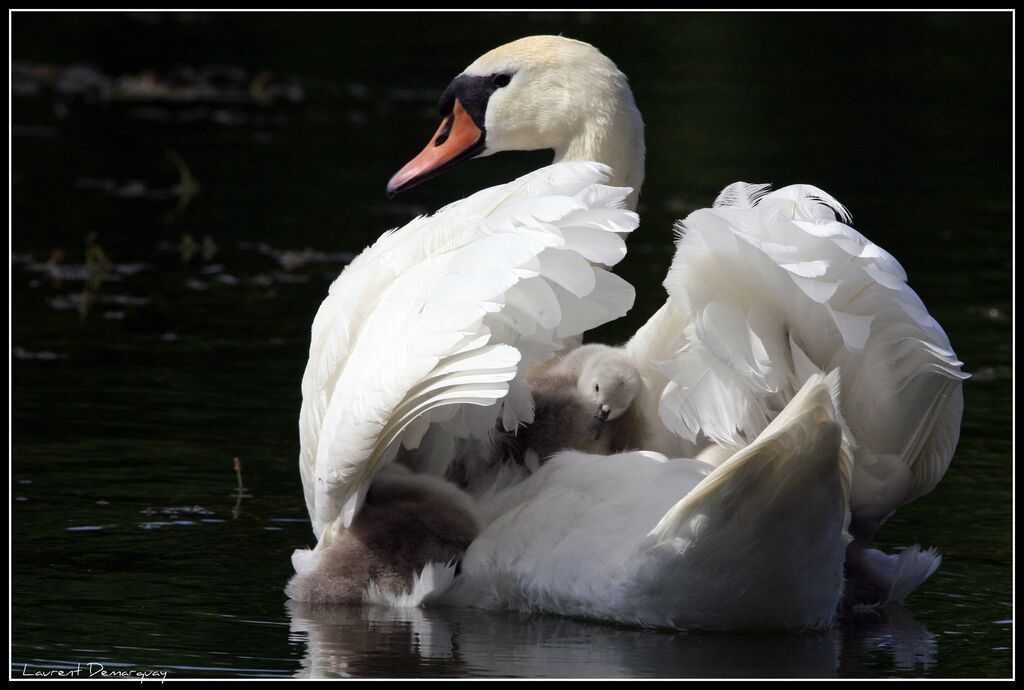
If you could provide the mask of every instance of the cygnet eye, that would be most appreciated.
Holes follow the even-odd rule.
[[[596,391],[594,392],[599,392],[600,388],[599,384],[595,384],[594,390]]]
[[[494,85],[500,88],[506,86],[510,83],[511,76],[507,74],[497,74],[493,79]]]

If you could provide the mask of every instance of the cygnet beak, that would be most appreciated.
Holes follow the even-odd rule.
[[[599,405],[599,407],[594,416],[595,440],[599,438],[602,431],[604,423],[606,422],[610,413],[610,407],[606,404]]]

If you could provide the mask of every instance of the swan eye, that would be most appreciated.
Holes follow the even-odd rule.
[[[595,384],[594,390],[596,391],[594,392],[599,392],[600,388],[599,384]]]
[[[500,88],[508,85],[511,80],[511,76],[507,74],[499,74],[494,77],[493,81],[494,85]]]

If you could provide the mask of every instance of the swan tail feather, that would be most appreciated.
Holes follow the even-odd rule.
[[[852,551],[848,557],[851,562],[848,567],[848,590],[845,594],[847,604],[858,610],[868,610],[882,608],[891,603],[900,603],[935,573],[943,559],[935,548],[924,549],[916,544],[890,555],[876,549],[851,547]]]

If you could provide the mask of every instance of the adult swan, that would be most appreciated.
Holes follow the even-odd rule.
[[[855,540],[849,556],[869,604],[902,597],[931,573],[938,559],[913,548],[891,558],[864,546],[895,508],[932,489],[944,473],[958,438],[962,403],[960,366],[941,327],[929,316],[896,260],[848,226],[845,208],[820,189],[800,185],[775,191],[740,183],[726,188],[714,206],[686,218],[666,285],[669,300],[624,347],[643,377],[638,404],[645,427],[643,451],[606,457],[563,452],[521,483],[497,487],[480,505],[485,528],[470,547],[455,585],[436,588],[442,599],[463,604],[551,611],[648,625],[722,627],[822,627],[831,624],[842,589],[847,514]],[[486,190],[384,236],[343,271],[316,317],[303,389],[300,470],[318,545],[292,557],[299,575],[321,568],[321,556],[351,524],[375,475],[403,448],[418,448],[440,472],[467,438],[485,448],[497,422],[509,431],[532,417],[526,366],[545,362],[579,333],[624,313],[632,304],[632,289],[606,270],[625,253],[621,236],[635,228],[635,201],[643,178],[643,125],[624,76],[593,46],[560,37],[530,37],[486,53],[453,81],[441,98],[442,123],[427,147],[388,182],[390,194],[410,187],[469,158],[503,150],[554,149],[557,164],[505,186]],[[697,460],[665,460],[693,454],[707,443],[717,447]]]

